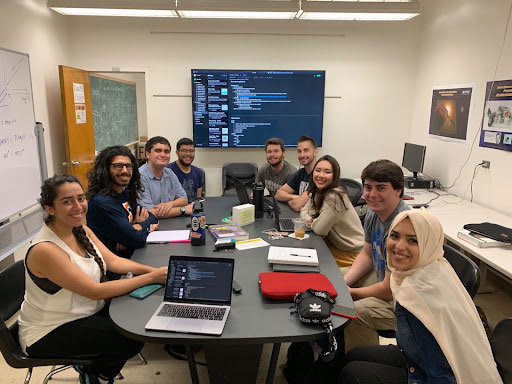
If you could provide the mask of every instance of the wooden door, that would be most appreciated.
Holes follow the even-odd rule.
[[[67,172],[76,176],[81,182],[85,190],[87,190],[87,172],[92,168],[95,157],[95,150],[93,120],[89,73],[83,70],[59,65],[59,71],[61,95],[63,113],[65,124],[66,162]]]

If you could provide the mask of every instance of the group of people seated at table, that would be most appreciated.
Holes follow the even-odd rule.
[[[360,316],[345,327],[346,364],[341,372],[340,383],[497,383],[501,382],[481,322],[471,299],[448,262],[443,257],[443,231],[437,219],[424,210],[410,210],[403,202],[404,177],[400,166],[388,160],[373,161],[362,171],[361,178],[368,210],[363,226],[346,192],[339,184],[340,166],[336,159],[328,155],[317,158],[318,151],[315,140],[303,135],[297,142],[298,159],[302,168],[297,170],[285,160],[285,146],[280,138],[270,138],[265,145],[267,163],[260,168],[256,177],[280,201],[286,203],[303,217],[313,232],[323,237],[342,273]],[[136,159],[126,146],[113,146],[100,151],[88,176],[89,187],[86,193],[75,176],[67,175],[50,177],[42,184],[40,203],[47,215],[46,222],[26,255],[26,293],[19,317],[21,347],[31,356],[71,356],[100,353],[92,366],[78,367],[81,383],[112,383],[127,360],[138,353],[144,344],[119,334],[108,317],[105,301],[147,284],[166,281],[167,267],[155,268],[132,262],[130,258],[135,249],[144,247],[147,235],[158,227],[158,220],[191,214],[193,200],[202,195],[203,177],[199,169],[192,165],[195,153],[194,141],[186,138],[179,140],[176,147],[177,160],[170,165],[171,145],[167,139],[157,136],[147,141],[145,149],[147,163],[139,167]],[[398,347],[379,347],[377,330],[396,329]],[[129,279],[115,279],[129,272],[135,276]]]

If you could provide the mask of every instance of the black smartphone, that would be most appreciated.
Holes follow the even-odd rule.
[[[334,304],[332,310],[332,314],[352,319],[356,319],[359,313],[357,309],[344,306],[336,304]]]

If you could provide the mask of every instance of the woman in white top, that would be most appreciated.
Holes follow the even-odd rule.
[[[362,226],[358,215],[351,203],[346,191],[339,185],[340,173],[340,168],[336,159],[329,155],[325,155],[318,160],[313,169],[312,179],[309,184],[308,191],[311,197],[307,204],[301,210],[301,217],[305,219],[308,226],[317,234],[323,237],[339,267],[349,267],[361,250],[364,242],[364,235]]]
[[[77,178],[70,174],[47,179],[42,185],[40,203],[47,214],[46,223],[37,236],[25,259],[26,271],[26,291],[19,318],[19,337],[22,348],[31,356],[51,357],[99,354],[94,364],[81,370],[80,381],[85,383],[87,375],[90,383],[111,383],[127,360],[137,354],[143,348],[143,343],[127,338],[118,332],[109,318],[105,299],[125,294],[139,287],[153,283],[165,283],[168,268],[152,268],[115,255],[102,244],[90,229],[83,224],[87,210],[87,201],[82,187]],[[135,276],[130,279],[107,281],[106,271],[122,274],[131,273]]]

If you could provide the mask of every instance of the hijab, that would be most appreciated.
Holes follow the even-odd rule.
[[[475,305],[450,264],[443,256],[444,235],[442,226],[432,214],[423,209],[403,211],[396,216],[391,225],[390,232],[405,218],[409,218],[415,230],[419,251],[419,260],[411,269],[403,271],[396,270],[391,264],[390,247],[387,247],[387,261],[391,274],[390,284],[394,299],[416,317],[434,336],[449,364],[458,383],[465,384],[503,383],[498,372],[489,343]]]

